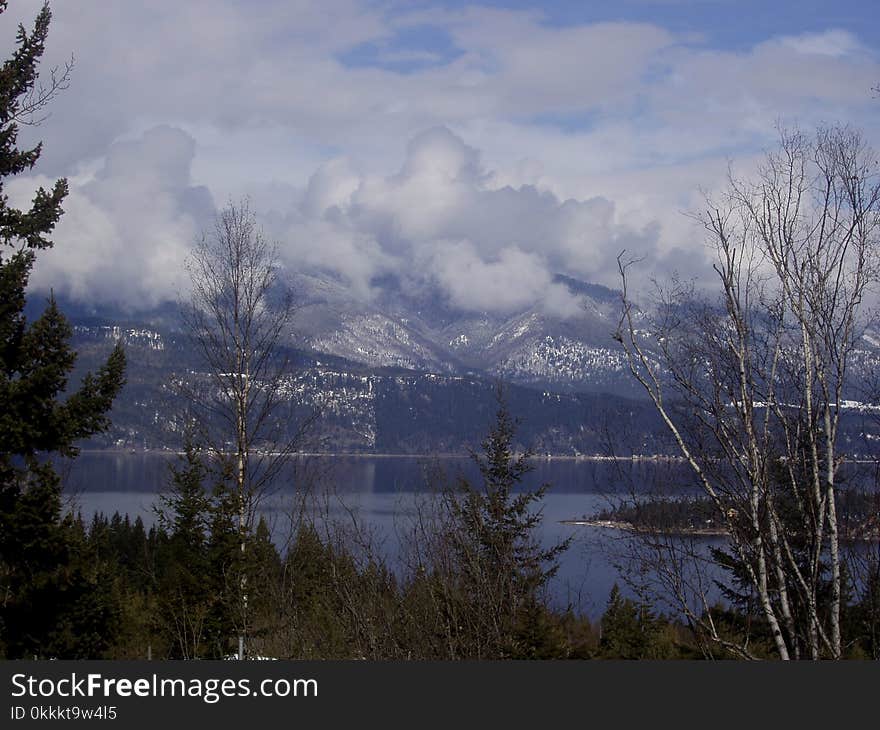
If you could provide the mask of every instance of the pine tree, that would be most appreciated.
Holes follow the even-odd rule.
[[[160,496],[160,504],[156,509],[160,524],[173,541],[180,543],[180,549],[184,557],[190,558],[189,563],[196,559],[197,555],[204,553],[208,526],[210,521],[211,500],[205,490],[204,482],[207,475],[207,470],[200,450],[191,439],[187,438],[181,465],[171,467],[170,490]]]
[[[160,503],[156,508],[160,528],[167,536],[160,551],[157,597],[159,612],[173,658],[199,658],[205,655],[207,633],[216,598],[208,557],[208,528],[211,521],[212,505],[204,484],[207,472],[198,448],[188,436],[181,464],[171,468],[170,489],[160,497]]]
[[[616,659],[636,659],[643,658],[643,637],[640,629],[638,611],[634,602],[623,597],[616,583],[611,590],[605,612],[602,617],[600,624],[601,628],[600,651],[605,658]]]
[[[250,648],[260,654],[267,654],[266,644],[268,639],[277,629],[279,622],[276,612],[278,587],[281,581],[282,567],[281,557],[272,539],[271,531],[264,517],[260,516],[258,523],[245,555],[247,574],[251,577],[248,594],[250,633],[252,637],[252,644]]]
[[[246,550],[241,550],[242,538],[238,520],[241,504],[239,494],[234,485],[234,467],[231,461],[225,459],[219,466],[219,470],[212,476],[215,480],[212,491],[207,550],[209,569],[208,579],[213,587],[216,597],[208,628],[208,635],[210,642],[210,655],[215,658],[222,658],[237,653],[238,648],[233,638],[240,635],[246,630],[247,609],[241,588],[241,576],[245,569]]]
[[[29,324],[24,314],[28,282],[37,252],[53,246],[49,237],[62,214],[62,203],[68,191],[66,179],[59,179],[49,191],[39,187],[28,210],[11,208],[3,189],[5,179],[32,169],[41,155],[41,143],[30,149],[17,148],[19,124],[39,122],[34,116],[64,83],[53,77],[48,89],[38,85],[38,63],[43,53],[51,16],[48,5],[43,5],[30,32],[19,26],[15,52],[0,66],[0,592],[5,596],[0,613],[0,633],[8,657],[65,653],[56,639],[60,624],[72,622],[70,596],[82,594],[73,585],[90,577],[70,568],[77,548],[61,512],[61,485],[49,456],[76,457],[76,441],[107,429],[109,423],[106,415],[124,381],[125,357],[119,345],[96,374],[87,374],[76,391],[68,391],[68,380],[77,356],[69,344],[72,331],[52,296],[42,315]],[[8,4],[0,0],[0,15]]]
[[[664,626],[664,620],[656,618],[647,604],[643,602],[638,603],[623,596],[615,583],[610,593],[606,610],[601,619],[601,637],[599,647],[601,656],[608,659],[663,659],[674,658],[676,649],[674,643],[664,628],[669,629],[668,624]]]
[[[514,441],[517,424],[507,408],[501,388],[496,395],[498,405],[495,421],[481,445],[481,451],[472,455],[482,477],[482,484],[475,485],[465,478],[460,479],[458,490],[446,492],[446,508],[450,517],[449,539],[455,559],[466,625],[472,627],[463,638],[466,653],[495,658],[531,656],[545,651],[549,636],[537,636],[542,625],[549,633],[550,625],[539,621],[543,589],[558,570],[558,557],[570,546],[570,539],[548,548],[542,547],[536,535],[542,520],[539,505],[550,485],[544,484],[534,490],[518,490],[520,483],[533,468],[530,462],[531,452],[514,453]]]

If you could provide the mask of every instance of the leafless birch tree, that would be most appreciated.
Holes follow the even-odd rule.
[[[779,148],[766,156],[752,182],[730,176],[722,197],[707,200],[707,210],[696,217],[705,228],[721,295],[714,301],[679,283],[659,288],[657,314],[649,316],[635,307],[628,286],[629,262],[623,253],[619,260],[623,289],[623,310],[616,338],[623,345],[633,375],[644,388],[729,534],[730,547],[753,591],[779,658],[841,658],[844,650],[841,623],[843,585],[840,526],[836,508],[839,470],[844,457],[837,440],[851,357],[865,325],[864,298],[878,278],[878,235],[880,231],[880,189],[875,156],[858,133],[847,127],[829,127],[812,135],[782,130]],[[720,644],[708,603],[688,617]],[[737,655],[750,656],[748,645],[728,647]]]
[[[204,368],[201,381],[187,382],[191,405],[212,453],[234,483],[241,553],[243,559],[257,506],[281,470],[285,459],[296,450],[312,418],[291,423],[290,361],[285,347],[290,341],[294,304],[293,296],[279,276],[277,247],[263,236],[246,200],[228,206],[217,215],[213,230],[204,234],[193,249],[188,265],[192,286],[190,302],[184,306],[185,320],[197,355]],[[240,578],[241,598],[239,656],[243,657],[248,621],[246,576],[243,569]]]

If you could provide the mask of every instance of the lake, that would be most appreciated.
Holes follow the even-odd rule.
[[[599,618],[615,581],[627,592],[617,567],[627,535],[605,528],[561,524],[561,521],[593,514],[628,494],[645,494],[661,484],[692,488],[688,472],[679,462],[627,461],[618,462],[562,459],[535,459],[533,471],[524,479],[523,488],[534,488],[544,483],[551,485],[543,501],[542,543],[548,546],[568,537],[574,537],[571,547],[560,559],[560,569],[551,586],[554,603],[561,606],[570,604],[593,618]],[[353,515],[374,534],[381,551],[393,566],[400,560],[402,539],[417,512],[417,506],[432,492],[429,475],[441,471],[450,480],[462,475],[479,484],[477,468],[468,457],[432,459],[416,457],[316,456],[292,459],[259,509],[270,525],[275,541],[281,545],[289,534],[290,518],[296,495],[308,490],[319,497],[324,516],[351,524]],[[149,526],[156,520],[153,508],[159,493],[168,486],[169,467],[178,457],[166,452],[83,452],[77,460],[60,464],[68,506],[88,517],[95,513],[127,513],[133,518],[140,515]]]

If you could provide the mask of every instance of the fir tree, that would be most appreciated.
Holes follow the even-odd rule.
[[[70,525],[61,518],[61,483],[48,457],[53,454],[76,457],[76,441],[107,429],[109,423],[106,415],[124,380],[124,355],[119,345],[96,374],[87,374],[76,391],[68,391],[68,380],[77,356],[70,345],[71,328],[51,296],[43,314],[30,324],[24,314],[28,282],[37,252],[53,245],[49,237],[62,214],[62,203],[68,191],[66,179],[58,180],[49,191],[39,187],[28,210],[11,208],[3,189],[6,178],[31,170],[41,155],[41,143],[29,149],[17,148],[19,124],[36,122],[34,115],[62,85],[54,78],[47,89],[38,85],[38,63],[43,53],[51,16],[48,5],[43,5],[30,32],[19,26],[15,52],[0,66],[0,592],[5,596],[0,613],[0,631],[9,657],[64,653],[56,638],[62,624],[69,626],[81,612],[69,597],[97,593],[73,588],[94,578],[72,568],[78,543],[70,538]],[[0,0],[0,15],[8,4]]]
[[[210,655],[216,659],[238,653],[233,637],[242,634],[247,612],[241,589],[241,576],[246,568],[244,564],[246,551],[241,549],[242,537],[238,521],[240,513],[240,494],[234,486],[234,472],[231,460],[223,460],[219,466],[219,472],[214,475],[215,482],[212,489],[207,548],[209,571],[208,578],[215,592],[216,599],[209,623]]]
[[[536,655],[545,652],[549,636],[538,636],[540,626],[551,630],[541,619],[542,591],[558,569],[558,556],[570,546],[570,539],[548,548],[542,547],[536,535],[542,520],[539,504],[550,485],[544,484],[534,490],[518,490],[519,485],[533,468],[530,462],[531,452],[514,453],[516,423],[507,408],[500,387],[496,396],[498,407],[495,420],[481,446],[481,452],[472,454],[483,482],[477,486],[462,477],[459,482],[459,490],[446,493],[446,507],[451,518],[449,536],[459,577],[467,625],[473,626],[473,635],[464,639],[469,651],[476,650],[477,656],[498,658]]]
[[[167,538],[160,551],[157,603],[173,658],[198,658],[204,655],[206,648],[206,636],[216,600],[216,594],[211,576],[208,555],[208,528],[211,521],[212,503],[205,490],[204,482],[207,472],[200,451],[188,436],[181,465],[171,467],[170,489],[160,497],[160,503],[156,508],[159,524]]]
[[[623,596],[616,583],[612,588],[605,612],[601,619],[601,635],[599,647],[601,656],[608,659],[664,659],[673,658],[675,651],[674,642],[668,634],[670,627],[654,615],[647,604],[643,602],[638,603]]]

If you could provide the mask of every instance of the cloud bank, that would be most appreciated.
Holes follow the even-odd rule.
[[[349,162],[337,159],[321,167],[310,179],[301,204],[290,213],[277,233],[283,242],[282,249],[290,267],[306,265],[329,270],[343,277],[355,291],[368,298],[372,280],[389,272],[402,279],[426,279],[438,286],[452,305],[465,310],[508,313],[539,303],[556,315],[568,316],[578,310],[578,302],[563,286],[553,283],[554,274],[563,273],[591,281],[609,280],[616,269],[616,257],[623,248],[651,260],[659,258],[657,226],[637,229],[617,220],[612,201],[602,198],[560,200],[554,194],[529,186],[498,185],[492,171],[484,167],[479,152],[443,126],[423,131],[409,142],[401,168],[389,177],[358,176]]]
[[[339,157],[321,165],[282,215],[267,216],[267,232],[278,241],[282,260],[289,271],[322,270],[344,280],[355,296],[368,300],[374,295],[375,280],[389,273],[413,286],[434,285],[452,306],[468,311],[509,313],[537,304],[556,316],[570,316],[578,311],[579,301],[553,279],[555,274],[567,274],[591,281],[609,280],[616,270],[616,256],[624,248],[652,263],[660,261],[657,226],[635,228],[617,219],[613,202],[603,198],[562,200],[533,186],[498,185],[495,175],[483,165],[479,152],[443,126],[426,130],[408,142],[400,169],[387,177],[360,174],[352,162]],[[88,180],[73,180],[63,219],[55,234],[56,247],[42,255],[32,282],[37,289],[51,288],[78,300],[143,309],[174,298],[187,287],[182,267],[192,244],[211,221],[215,204],[207,188],[191,184],[195,141],[181,130],[162,125],[133,140],[113,144],[100,168]],[[24,178],[13,186],[14,199],[23,205],[36,184],[50,184],[47,178]]]
[[[89,180],[70,180],[71,191],[64,205],[64,214],[53,235],[54,247],[40,254],[30,283],[38,290],[53,289],[76,300],[88,303],[111,303],[129,309],[147,308],[174,299],[186,284],[182,279],[184,261],[197,234],[213,216],[214,204],[207,188],[190,185],[190,171],[195,144],[193,139],[180,130],[162,125],[149,131],[137,140],[114,144],[109,150],[104,163]],[[11,200],[24,206],[36,185],[49,186],[52,181],[44,177],[16,179],[9,188]]]
[[[802,16],[794,5],[784,27],[767,31],[743,18],[739,42],[718,43],[712,22],[691,29],[664,22],[665,5],[648,4],[629,20],[548,18],[549,8],[520,9],[348,0],[268,0],[257,7],[242,0],[157,0],[149,4],[56,1],[45,66],[77,56],[71,88],[53,104],[51,119],[21,137],[45,142],[43,158],[34,173],[15,181],[9,191],[26,199],[35,185],[65,174],[73,189],[55,239],[59,242],[34,274],[35,289],[57,288],[85,301],[123,301],[131,307],[149,306],[176,295],[182,261],[194,237],[209,223],[213,206],[249,193],[271,233],[281,241],[288,266],[328,268],[347,282],[355,295],[369,299],[383,274],[432,282],[458,307],[506,312],[536,302],[559,314],[572,310],[569,296],[551,282],[556,272],[613,285],[616,256],[622,248],[644,258],[643,271],[661,276],[673,268],[696,277],[706,270],[700,234],[681,213],[700,206],[699,189],[718,187],[732,158],[744,173],[775,139],[774,123],[852,122],[880,147],[880,117],[871,88],[880,81],[879,44],[873,26]],[[42,0],[20,0],[1,17],[0,41],[10,48],[17,20],[30,23]]]

